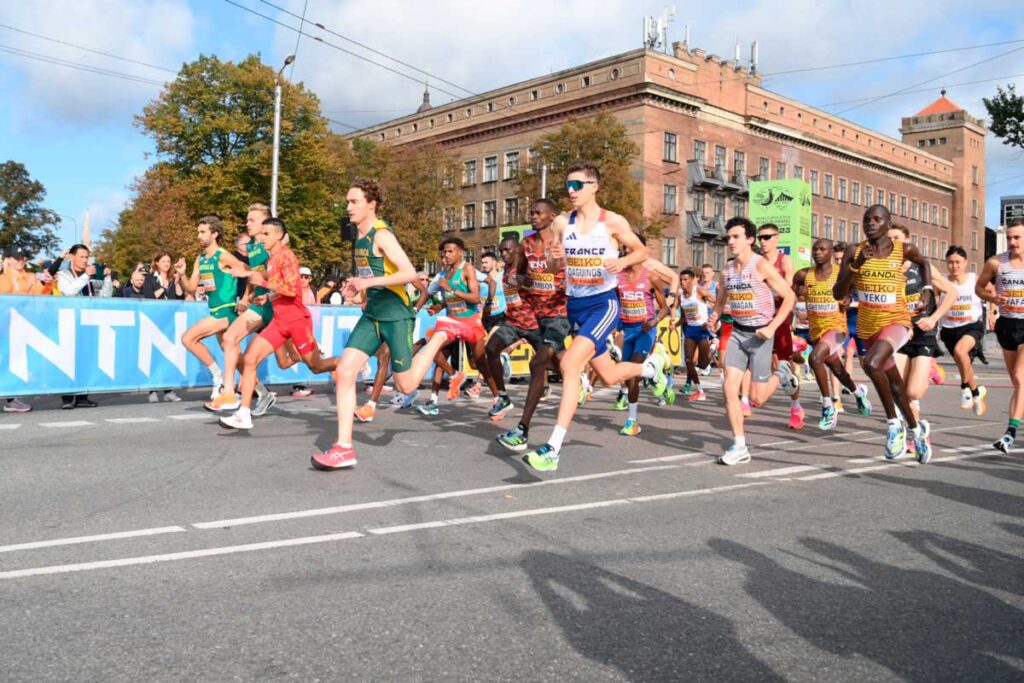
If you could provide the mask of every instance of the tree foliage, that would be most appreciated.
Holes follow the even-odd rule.
[[[997,95],[993,98],[982,98],[990,118],[989,130],[995,135],[1003,139],[1003,144],[1024,149],[1024,97],[1016,94],[1014,84],[1009,84],[1004,91],[1001,86],[997,86]]]
[[[61,222],[57,213],[42,206],[46,193],[44,186],[32,178],[23,164],[10,160],[0,165],[0,251],[16,246],[21,247],[33,254],[55,250],[59,242],[53,227]]]

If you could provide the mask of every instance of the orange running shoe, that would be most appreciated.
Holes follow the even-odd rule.
[[[461,386],[466,379],[465,374],[461,371],[458,372],[450,378],[447,396],[447,401],[455,401],[459,396]]]

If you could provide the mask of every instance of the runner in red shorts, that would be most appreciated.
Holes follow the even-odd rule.
[[[339,363],[339,357],[322,358],[316,339],[313,335],[311,314],[302,301],[298,258],[282,241],[287,233],[284,223],[275,217],[264,220],[264,246],[271,256],[267,264],[267,280],[256,270],[248,273],[250,283],[270,290],[274,316],[271,322],[250,344],[245,354],[241,387],[241,406],[234,414],[220,418],[221,425],[233,429],[252,429],[250,408],[257,378],[257,368],[261,362],[291,341],[302,360],[316,373],[333,372]]]
[[[784,383],[790,387],[795,387],[795,391],[789,390],[791,401],[790,419],[787,427],[796,430],[802,429],[804,425],[804,411],[799,401],[799,388],[800,382],[790,365],[793,355],[791,319],[787,318],[775,331],[773,353],[775,364],[784,378]],[[779,228],[770,222],[760,226],[757,233],[764,257],[776,270],[790,286],[792,286],[795,269],[792,259],[779,249]],[[775,297],[776,308],[782,299]]]

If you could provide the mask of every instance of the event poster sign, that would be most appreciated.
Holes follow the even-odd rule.
[[[749,218],[759,226],[769,222],[779,226],[780,236],[780,251],[790,255],[797,270],[811,265],[812,230],[811,225],[811,189],[808,183],[799,179],[785,180],[753,181],[749,182]]]

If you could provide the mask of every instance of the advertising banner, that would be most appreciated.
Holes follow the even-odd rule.
[[[812,232],[811,228],[812,198],[810,184],[797,178],[791,180],[753,181],[749,182],[749,219],[759,226],[769,222],[778,226],[780,234],[779,249],[791,257],[797,270],[811,265]]]

